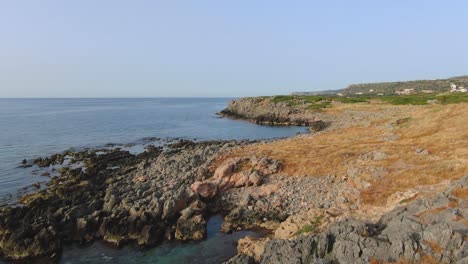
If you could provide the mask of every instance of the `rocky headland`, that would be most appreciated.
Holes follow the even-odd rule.
[[[282,98],[262,97],[240,99],[230,103],[220,115],[247,120],[258,124],[310,126],[313,133],[280,140],[255,142],[239,141],[219,141],[197,142],[182,140],[159,147],[151,146],[138,155],[121,149],[99,149],[64,153],[24,162],[24,166],[48,167],[61,164],[58,176],[53,176],[43,190],[22,197],[19,205],[0,208],[0,255],[6,259],[27,261],[40,258],[56,262],[65,244],[102,240],[117,246],[130,243],[140,247],[150,247],[167,240],[200,240],[206,238],[206,221],[214,213],[225,215],[221,232],[260,228],[270,230],[263,238],[246,237],[238,240],[238,255],[226,263],[467,263],[468,167],[468,124],[466,117],[467,104],[394,105],[374,100],[334,100],[311,98]]]
[[[263,185],[231,189],[222,194],[222,198],[232,210],[226,217],[226,229],[247,228],[253,223],[271,229],[273,234],[264,238],[246,237],[238,242],[239,255],[226,263],[467,263],[467,220],[468,140],[466,114],[467,104],[392,105],[377,99],[363,102],[331,102],[329,106],[311,110],[303,96],[283,98],[279,101],[273,97],[239,99],[231,103],[222,115],[260,123],[256,118],[269,113],[274,117],[285,115],[292,119],[322,121],[329,125],[321,129],[312,129],[314,133],[268,143],[262,143],[244,147],[228,156],[227,159],[252,155],[266,156],[282,163],[282,171],[265,177]]]

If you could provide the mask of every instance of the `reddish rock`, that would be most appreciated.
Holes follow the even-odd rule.
[[[192,190],[196,193],[197,193],[203,197],[208,198],[212,198],[217,195],[218,189],[218,185],[215,184],[210,182],[201,182],[197,181],[191,185]]]

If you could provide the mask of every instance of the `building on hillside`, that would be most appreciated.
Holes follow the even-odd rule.
[[[451,83],[450,86],[450,92],[456,92],[457,90],[457,86],[455,84]]]
[[[411,94],[415,92],[414,88],[406,88],[406,89],[394,92],[397,94],[400,95],[407,95]]]
[[[467,93],[468,91],[468,89],[463,87],[464,86],[458,86],[458,88],[455,84],[451,84],[450,87],[450,92],[458,92]]]

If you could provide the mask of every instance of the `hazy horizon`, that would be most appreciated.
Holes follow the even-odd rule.
[[[284,2],[280,1],[257,2],[247,1],[226,2],[214,1],[142,1],[134,2],[105,0],[101,1],[86,0],[77,2],[52,0],[37,1],[29,0],[0,3],[0,98],[228,98],[246,96],[285,94],[297,91],[313,91],[345,88],[348,84],[387,81],[401,81],[446,78],[468,74],[468,54],[466,50],[468,22],[465,12],[468,8],[468,2],[459,0],[447,2],[437,1],[339,1],[335,0],[318,3],[307,1]]]

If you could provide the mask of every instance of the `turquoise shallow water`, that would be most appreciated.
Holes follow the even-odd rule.
[[[65,264],[104,263],[130,263],[155,263],[162,264],[185,263],[201,264],[208,263],[220,263],[227,260],[237,253],[236,244],[237,240],[247,235],[254,236],[259,236],[259,234],[254,232],[248,231],[235,232],[231,234],[223,234],[218,231],[223,220],[221,216],[213,216],[208,223],[208,236],[206,240],[199,242],[179,243],[181,242],[168,242],[154,248],[146,250],[136,250],[130,246],[119,249],[109,247],[102,243],[97,243],[84,247],[73,246],[68,248],[64,253],[61,259],[60,263]]]
[[[180,99],[0,99],[0,204],[14,200],[23,193],[22,188],[34,183],[47,180],[37,168],[18,168],[22,159],[29,159],[52,154],[72,148],[93,147],[103,146],[109,143],[120,144],[135,143],[140,144],[147,143],[149,137],[168,138],[182,138],[203,140],[222,139],[264,139],[290,136],[307,129],[300,127],[274,127],[260,126],[247,122],[220,118],[214,114],[224,108],[231,99],[227,98],[184,98]],[[65,250],[60,263],[218,263],[235,254],[236,250],[235,241],[247,233],[222,234],[218,232],[221,218],[215,217],[209,220],[209,237],[206,241],[187,243],[165,243],[155,248],[143,251],[128,247],[121,249],[110,248],[100,242],[86,247],[71,246]]]

